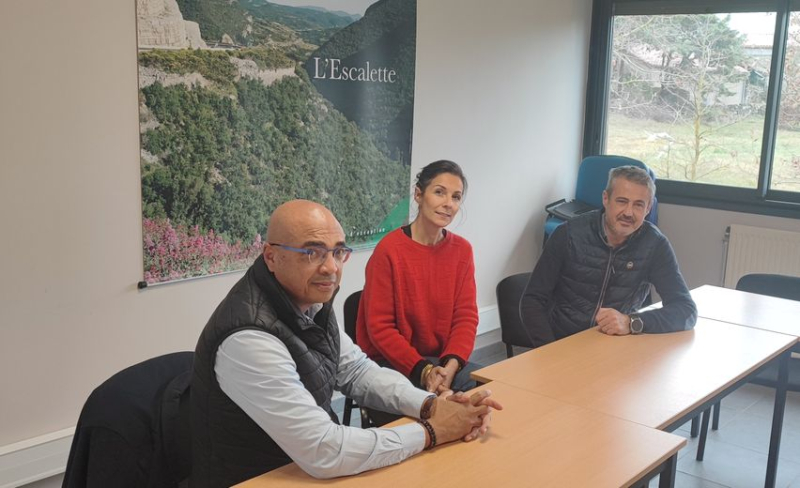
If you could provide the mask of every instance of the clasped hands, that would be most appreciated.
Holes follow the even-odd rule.
[[[440,394],[444,392],[449,391],[455,376],[459,368],[459,364],[457,360],[451,358],[446,365],[433,367],[423,379],[422,383],[426,390],[433,393]]]
[[[493,410],[503,410],[502,404],[491,398],[491,390],[480,390],[469,395],[461,392],[457,393],[448,390],[441,392],[435,402],[430,422],[435,431],[439,444],[445,443],[459,439],[468,442],[473,441],[487,432],[491,423],[491,414]]]

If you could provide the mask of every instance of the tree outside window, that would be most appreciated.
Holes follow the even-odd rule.
[[[772,33],[740,32],[735,25],[765,25],[775,25],[775,13],[748,13],[742,14],[641,15],[615,17],[609,82],[606,153],[627,155],[641,160],[654,170],[658,178],[756,189],[758,180],[772,44]],[[800,133],[795,138],[787,136],[787,142],[800,144]]]

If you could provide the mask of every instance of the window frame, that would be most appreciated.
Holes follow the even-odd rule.
[[[613,38],[613,22],[616,15],[703,14],[753,12],[776,12],[776,23],[767,94],[759,173],[756,189],[670,180],[659,180],[656,185],[659,202],[800,219],[800,192],[769,189],[776,138],[781,87],[783,82],[786,45],[791,11],[797,11],[800,16],[800,0],[593,0],[584,125],[583,157],[604,154]]]

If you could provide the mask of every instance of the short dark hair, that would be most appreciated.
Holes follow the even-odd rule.
[[[457,163],[447,160],[439,160],[426,165],[416,176],[415,188],[419,188],[420,192],[424,193],[425,189],[430,185],[431,181],[439,175],[447,173],[459,177],[462,182],[463,188],[463,194],[466,194],[468,184],[461,168]]]
[[[612,193],[614,181],[618,178],[623,178],[631,182],[647,187],[650,193],[650,200],[652,204],[656,191],[655,183],[646,170],[641,167],[630,165],[613,168],[609,172],[609,177],[605,191],[610,196]]]

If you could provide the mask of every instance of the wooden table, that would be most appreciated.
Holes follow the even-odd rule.
[[[494,383],[487,386],[505,407],[503,411],[494,412],[492,426],[486,438],[470,443],[455,442],[417,455],[397,465],[333,480],[316,480],[293,463],[236,486],[243,488],[309,486],[317,485],[359,487],[393,486],[470,487],[513,486],[562,487],[629,487],[662,472],[663,486],[674,486],[678,450],[686,443],[685,439],[549,398],[505,384]]]
[[[705,285],[690,291],[698,309],[699,316],[753,328],[790,335],[798,339],[792,351],[800,353],[800,302],[791,300],[709,285]],[[784,411],[777,408],[779,401],[785,402],[788,379],[787,365],[783,365],[778,374],[778,385],[776,389],[776,406],[773,416],[774,421],[782,423]],[[780,445],[780,433],[773,432],[770,445],[770,459],[777,458]],[[718,405],[714,410],[713,428],[718,429],[720,409]],[[702,432],[706,433],[708,429],[709,413],[704,411]],[[701,460],[705,439],[701,437],[697,458]],[[768,468],[768,484],[770,475],[777,475]]]
[[[796,337],[700,318],[694,330],[665,334],[647,334],[635,336],[607,336],[594,329],[588,330],[477,371],[472,376],[480,382],[499,381],[567,403],[670,432],[697,415],[753,377],[771,361],[780,361],[783,370]],[[785,390],[782,399],[776,396],[771,446],[767,472],[767,486],[773,486],[785,401]]]
[[[796,337],[800,336],[800,302],[709,285],[705,285],[690,291],[698,309],[699,316],[749,327],[791,335]]]

